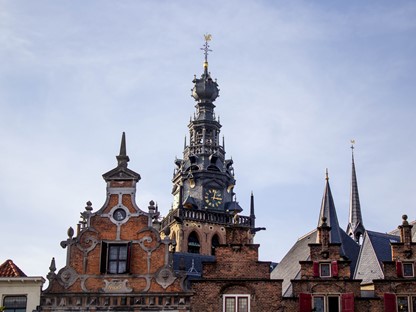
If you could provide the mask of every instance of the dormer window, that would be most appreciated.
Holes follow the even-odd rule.
[[[414,277],[414,264],[412,263],[403,263],[403,277]]]
[[[329,263],[320,263],[320,277],[331,277],[331,264]]]

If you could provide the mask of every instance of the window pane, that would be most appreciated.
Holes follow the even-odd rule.
[[[337,297],[328,297],[328,311],[335,312],[339,312],[339,298]]]
[[[416,312],[416,297],[412,297],[412,303],[413,311]]]
[[[313,298],[314,302],[314,307],[316,312],[324,312],[324,298],[322,297],[315,297]]]
[[[109,257],[110,260],[114,260],[118,259],[118,248],[119,250],[118,246],[110,246]]]
[[[235,312],[235,298],[226,297],[225,306],[225,312]]]
[[[403,276],[408,277],[413,277],[413,263],[404,263],[403,266]]]
[[[126,271],[126,263],[125,261],[121,261],[119,262],[118,273],[125,273]]]
[[[127,258],[127,246],[120,246],[119,249],[120,247],[119,259],[122,260],[126,260]]]
[[[117,272],[117,261],[110,261],[109,264],[108,272],[112,274],[116,274]]]
[[[320,264],[321,274],[319,274],[323,277],[329,277],[330,275],[330,264],[328,263],[322,263],[324,264]]]
[[[236,311],[241,312],[248,312],[248,298],[246,297],[239,297],[238,300],[238,310]]]
[[[407,312],[409,311],[408,302],[408,298],[406,297],[397,297],[397,301],[398,311],[403,312]]]
[[[3,303],[6,308],[23,308],[25,311],[26,306],[26,302],[27,300],[25,296],[6,296]]]

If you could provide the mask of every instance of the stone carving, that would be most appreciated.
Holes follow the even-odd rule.
[[[168,267],[162,267],[156,274],[156,282],[160,285],[165,289],[173,283],[176,279],[175,275],[172,269]]]
[[[59,271],[58,276],[58,282],[66,289],[73,285],[78,277],[78,275],[76,271],[73,268],[66,266]]]
[[[123,280],[118,279],[114,279],[109,281],[108,280],[104,280],[105,285],[103,289],[104,292],[107,293],[129,293],[133,291],[133,289],[127,286],[128,281],[127,279]]]

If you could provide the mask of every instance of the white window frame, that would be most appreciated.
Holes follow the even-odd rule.
[[[415,276],[415,274],[414,269],[415,271],[414,263],[410,262],[404,262],[403,261],[402,266],[403,277],[410,278]],[[412,275],[405,275],[405,265],[411,266],[412,270]]]
[[[314,310],[315,306],[315,301],[314,299],[318,297],[323,298],[324,308],[324,312],[327,312],[329,308],[328,309],[329,303],[328,305],[328,300],[330,297],[337,298],[338,300],[338,310],[341,311],[342,311],[341,302],[341,295],[339,294],[313,294],[312,297],[312,307]]]
[[[319,263],[319,276],[323,278],[328,278],[332,277],[332,272],[331,263],[329,262],[321,262],[323,263]],[[328,269],[329,275],[322,275],[322,266],[325,266],[323,265],[328,266]]]
[[[238,298],[247,298],[247,304],[248,304],[247,308],[247,312],[250,312],[250,295],[248,294],[226,294],[224,295],[223,296],[223,312],[227,311],[226,310],[226,299],[229,298],[234,298],[235,300],[235,312],[239,312],[238,309]]]

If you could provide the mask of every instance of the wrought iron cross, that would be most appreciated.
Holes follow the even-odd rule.
[[[205,42],[204,46],[200,49],[204,51],[205,58],[205,62],[207,62],[208,52],[213,52],[211,51],[213,50],[209,49],[209,45],[208,42],[212,40],[212,35],[210,34],[205,34],[204,36]]]

